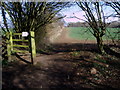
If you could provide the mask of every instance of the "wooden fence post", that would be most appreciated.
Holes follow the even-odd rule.
[[[10,38],[10,33],[8,32],[6,33],[7,41],[7,52],[8,60],[11,60],[11,51]]]
[[[31,48],[31,61],[33,65],[34,61],[33,61],[36,56],[36,51],[35,40],[35,36],[34,31],[30,31],[30,38],[31,42],[30,40],[31,44],[30,42],[31,46],[30,44]]]
[[[13,51],[13,43],[12,32],[10,32],[10,43],[11,51]]]

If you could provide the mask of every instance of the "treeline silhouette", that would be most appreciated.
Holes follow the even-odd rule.
[[[69,23],[68,23],[67,27],[89,27],[88,23],[86,22],[79,22],[73,23],[75,22],[71,22]],[[107,26],[110,28],[120,28],[120,22],[116,21],[112,21],[114,22],[107,23]]]

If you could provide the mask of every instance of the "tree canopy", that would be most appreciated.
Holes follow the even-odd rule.
[[[15,31],[17,32],[28,31],[32,31],[39,30],[40,27],[52,22],[60,18],[61,18],[63,17],[55,18],[54,18],[58,12],[64,8],[64,7],[68,5],[68,2],[1,2],[0,6],[1,6],[2,13],[3,19],[4,24],[8,32],[7,18],[5,12],[7,12],[9,16]]]

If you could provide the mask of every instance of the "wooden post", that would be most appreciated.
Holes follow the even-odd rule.
[[[35,39],[34,40],[35,36],[34,31],[30,31],[30,38],[31,42],[30,40],[31,44],[30,42],[31,46],[30,44],[31,48],[31,61],[33,65],[34,61],[33,61],[36,56],[36,52]]]
[[[8,60],[11,60],[11,52],[10,39],[10,33],[7,32],[6,34],[7,40],[7,52]]]
[[[10,32],[10,41],[11,51],[13,51],[13,43],[12,32]]]

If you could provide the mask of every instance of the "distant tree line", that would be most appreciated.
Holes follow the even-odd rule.
[[[67,27],[89,27],[89,24],[86,22],[72,22],[68,23]],[[120,28],[120,22],[114,21],[110,23],[107,23],[109,29],[110,28]]]

